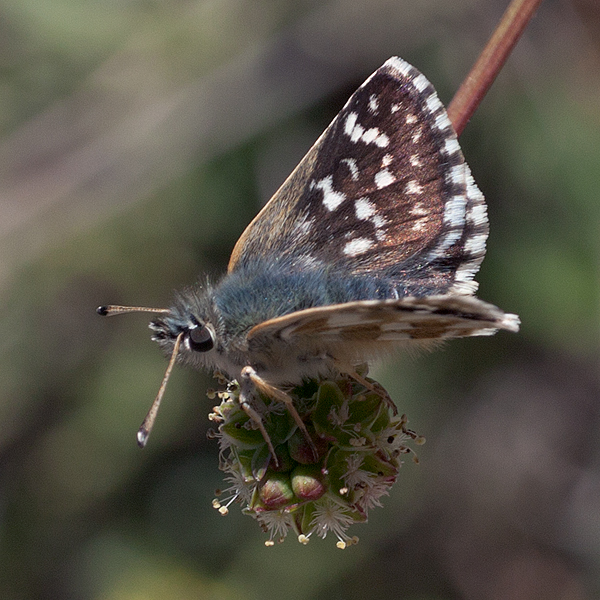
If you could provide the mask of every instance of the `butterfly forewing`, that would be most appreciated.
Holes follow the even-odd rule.
[[[456,286],[453,291],[471,293],[476,287],[471,281],[484,255],[487,224],[484,200],[471,178],[447,115],[433,88],[424,76],[401,59],[391,58],[356,91],[292,174],[243,234],[235,248],[229,267],[230,272],[260,256],[284,257],[287,263],[300,269],[335,264],[336,271],[383,276],[400,282],[399,294],[443,293]]]

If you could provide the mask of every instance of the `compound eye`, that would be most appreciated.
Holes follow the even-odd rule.
[[[192,350],[199,352],[205,352],[211,350],[214,346],[214,339],[212,333],[208,327],[199,325],[199,326],[188,329],[188,335],[189,345]]]

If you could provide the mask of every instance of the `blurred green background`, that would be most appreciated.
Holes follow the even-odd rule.
[[[374,372],[426,440],[419,467],[408,461],[383,509],[372,510],[368,524],[351,527],[361,543],[341,552],[330,537],[301,547],[291,535],[284,544],[267,549],[257,524],[234,507],[225,519],[210,507],[215,488],[221,485],[216,442],[206,440],[209,375],[175,370],[151,441],[141,452],[134,436],[164,373],[165,361],[149,337],[144,314],[103,321],[93,311],[99,303],[123,303],[167,307],[173,290],[194,282],[200,273],[221,273],[237,237],[360,83],[391,55],[400,55],[424,72],[448,104],[509,1],[448,0],[1,0],[0,5],[0,374],[0,599],[5,600],[363,599],[584,599],[600,595],[600,400],[598,375],[600,187],[600,10],[596,0],[547,0],[462,137],[465,155],[489,205],[491,232],[478,295],[523,318],[522,333],[452,342],[433,354],[395,357]]]

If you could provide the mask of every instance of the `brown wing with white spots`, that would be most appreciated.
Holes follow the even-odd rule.
[[[229,272],[257,259],[285,257],[287,265],[301,269],[335,265],[336,269],[355,274],[376,274],[399,282],[398,295],[413,294],[472,293],[477,286],[472,280],[484,255],[487,235],[487,219],[484,200],[472,178],[447,115],[432,86],[422,74],[399,58],[391,58],[373,74],[354,94],[283,185],[245,231],[236,245],[229,264]]]
[[[307,309],[266,321],[251,329],[247,337],[249,345],[269,343],[279,340],[293,344],[302,342],[302,337],[314,346],[339,343],[392,342],[422,341],[494,334],[499,328],[516,333],[519,329],[520,322],[517,315],[506,313],[493,305],[468,295],[439,295],[418,298],[409,296],[398,300],[367,300]]]

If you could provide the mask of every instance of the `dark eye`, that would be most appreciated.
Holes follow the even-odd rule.
[[[189,345],[192,350],[199,352],[205,352],[211,350],[214,345],[214,340],[211,331],[205,326],[199,326],[188,329],[188,335]]]

